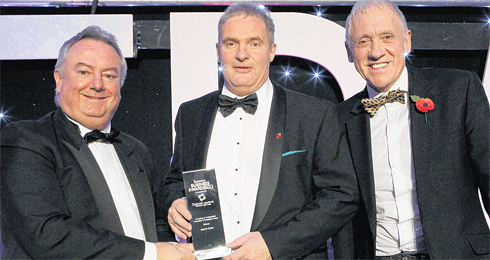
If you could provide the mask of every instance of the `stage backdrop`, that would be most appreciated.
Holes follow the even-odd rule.
[[[88,26],[93,25],[97,25],[115,35],[118,41],[119,46],[125,57],[133,57],[133,16],[129,14],[123,15],[8,15],[0,16],[0,55],[0,60],[38,60],[57,59],[59,50],[64,42]]]

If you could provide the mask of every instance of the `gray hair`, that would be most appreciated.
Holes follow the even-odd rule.
[[[242,2],[229,6],[221,17],[218,24],[218,41],[219,41],[223,24],[229,19],[237,15],[253,16],[259,18],[265,23],[271,47],[274,42],[275,25],[270,15],[270,10],[263,6],[258,5],[250,3]]]
[[[377,8],[382,10],[387,7],[393,10],[395,14],[399,17],[399,20],[402,26],[403,31],[406,33],[408,30],[407,22],[403,14],[400,10],[397,5],[389,0],[359,0],[353,7],[346,21],[345,30],[345,41],[352,46],[353,44],[350,38],[350,27],[351,21],[353,17],[359,14],[364,13]]]
[[[79,41],[85,39],[92,39],[96,40],[101,41],[111,46],[115,49],[119,56],[121,61],[121,65],[120,86],[122,87],[124,83],[127,71],[127,64],[125,59],[117,43],[116,37],[112,34],[102,29],[98,26],[89,26],[70,39],[65,42],[60,49],[58,59],[55,65],[55,69],[57,69],[62,77],[64,77],[64,64],[68,50],[72,46]],[[58,100],[59,96],[57,92],[55,95],[55,103],[59,106]]]

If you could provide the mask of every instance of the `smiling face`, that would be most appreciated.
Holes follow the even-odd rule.
[[[223,73],[226,87],[233,93],[238,96],[245,96],[258,90],[268,80],[270,62],[274,60],[276,45],[270,44],[265,24],[261,19],[254,16],[246,16],[239,14],[228,19],[223,25],[221,29],[220,39],[216,46],[217,50],[218,58],[223,68]]]
[[[391,8],[385,7],[381,9],[374,8],[364,13],[360,13],[353,17],[350,26],[350,43],[346,43],[350,63],[354,62],[356,69],[367,82],[373,88],[379,92],[386,92],[393,86],[403,72],[405,65],[405,53],[409,53],[411,49],[411,30],[404,32],[400,19]]]
[[[109,123],[117,109],[121,98],[120,87],[121,60],[115,49],[111,46],[101,41],[90,39],[83,39],[72,45],[68,50],[65,61],[63,65],[63,74],[56,68],[54,75],[56,82],[56,91],[59,95],[59,104],[63,110],[68,116],[89,129],[102,129]]]

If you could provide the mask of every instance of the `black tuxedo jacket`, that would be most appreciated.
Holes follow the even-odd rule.
[[[259,186],[251,231],[260,231],[274,259],[290,259],[304,257],[313,257],[311,252],[325,245],[327,239],[341,228],[353,214],[357,207],[356,203],[358,199],[357,183],[345,139],[340,138],[340,132],[332,103],[274,86],[274,91],[267,132]],[[195,100],[187,102],[181,105],[175,122],[176,138],[171,168],[165,179],[165,191],[158,200],[167,200],[167,208],[176,199],[184,197],[182,178],[182,172],[204,168],[213,125],[218,108],[218,90]],[[313,254],[315,258],[326,258],[326,252]],[[281,133],[281,138],[277,138],[277,133]]]
[[[490,212],[490,193],[489,189],[490,163],[490,128],[489,105],[483,88],[477,75],[466,71],[443,69],[421,69],[408,67],[409,94],[432,99],[436,107],[427,113],[427,123],[424,113],[418,111],[414,102],[410,101],[410,117],[413,161],[415,170],[416,189],[425,242],[432,259],[468,259],[482,257],[490,258],[490,234],[478,196],[478,188],[480,188],[486,210]],[[374,258],[376,241],[376,212],[373,169],[371,157],[370,117],[363,109],[360,99],[368,97],[367,88],[337,106],[339,121],[344,126],[359,184],[361,205],[352,222],[334,237],[334,251],[338,259],[359,258]]]
[[[66,118],[61,108],[36,121],[21,121],[8,124],[2,129],[1,144],[1,177],[2,241],[4,245],[3,259],[66,259],[70,258],[85,259],[89,258],[122,259],[142,259],[145,251],[144,241],[126,237],[108,187],[95,159],[80,135],[78,128]],[[146,146],[131,136],[121,133],[113,144],[127,176],[136,200],[147,240],[153,242],[157,241],[154,206],[150,187],[147,176],[152,166]]]

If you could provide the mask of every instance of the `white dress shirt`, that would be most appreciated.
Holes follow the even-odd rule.
[[[370,119],[372,154],[375,187],[377,220],[376,237],[376,256],[387,256],[397,254],[401,252],[420,253],[426,253],[418,207],[415,179],[411,148],[410,112],[409,108],[410,98],[405,94],[406,105],[398,102],[388,103],[380,107],[376,115]],[[408,91],[408,75],[406,67],[398,81],[390,90],[398,89]],[[385,95],[387,93],[380,93],[368,86],[369,98]]]
[[[98,140],[87,144],[97,162],[107,183],[119,216],[119,218],[126,236],[146,241],[145,235],[138,208],[133,192],[122,165],[115,150],[113,144]],[[146,242],[144,260],[157,259],[156,245],[154,243]],[[70,121],[78,125],[80,133],[82,137],[91,130],[85,127],[72,119],[68,117]],[[112,125],[110,123],[100,132],[109,133]]]
[[[225,118],[218,109],[214,123],[207,156],[206,169],[215,168],[226,243],[229,243],[250,231],[254,212],[261,171],[263,153],[273,93],[273,87],[269,79],[256,93],[259,101],[257,109],[254,115],[248,114],[239,106],[232,114]],[[233,97],[237,97],[224,86],[221,94]]]

